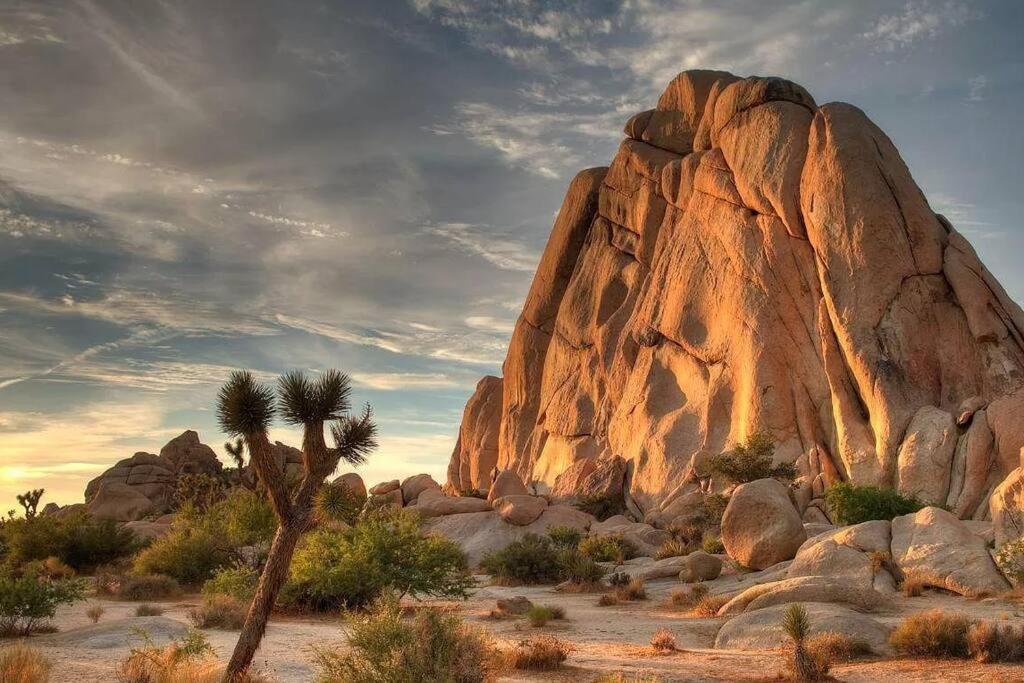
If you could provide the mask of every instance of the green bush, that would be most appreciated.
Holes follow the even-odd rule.
[[[561,578],[561,570],[558,553],[549,539],[531,533],[509,544],[505,548],[485,555],[481,561],[480,566],[487,573],[502,581],[530,584],[553,583]]]
[[[625,513],[626,509],[624,499],[620,496],[613,496],[594,494],[579,498],[575,503],[575,507],[582,511],[592,515],[600,521],[604,521],[614,516]]]
[[[241,601],[250,601],[255,593],[261,573],[253,568],[242,566],[220,568],[212,577],[203,584],[202,593],[207,596],[220,595],[226,595]]]
[[[895,489],[872,486],[860,486],[844,482],[836,482],[825,491],[825,499],[831,520],[838,525],[851,525],[873,520],[891,520],[895,517],[916,512],[928,504],[914,498],[902,496]]]
[[[79,572],[88,572],[99,566],[130,555],[138,550],[139,544],[134,534],[129,530],[121,528],[112,520],[98,520],[84,513],[79,513],[61,517],[50,515],[39,515],[29,518],[6,519],[0,523],[0,552],[7,567],[13,569],[28,562],[55,557]]]
[[[15,635],[25,636],[40,628],[46,620],[53,618],[59,605],[72,603],[84,599],[86,586],[82,580],[74,579],[55,581],[43,580],[31,575],[16,577],[3,574],[0,578],[0,635],[8,636]]]
[[[583,531],[569,526],[552,526],[547,529],[546,534],[553,544],[559,548],[572,549],[576,549],[583,537]]]
[[[773,437],[766,432],[757,432],[749,437],[745,443],[739,445],[732,451],[713,456],[708,463],[712,473],[720,476],[732,483],[740,484],[767,478],[774,478],[792,481],[798,475],[795,467],[790,463],[772,464],[775,445]]]
[[[348,634],[348,648],[341,651],[317,646],[313,648],[315,662],[320,671],[318,679],[323,683],[416,683],[422,681],[442,683],[484,683],[496,680],[495,651],[488,636],[482,631],[466,625],[458,614],[431,609],[420,610],[412,622],[403,621],[401,606],[395,596],[382,596],[367,613],[353,617]]]
[[[323,521],[339,521],[351,525],[355,525],[359,518],[360,513],[368,497],[338,481],[337,483],[325,483],[318,492],[315,503],[315,507],[318,520]]]
[[[996,555],[996,562],[1001,570],[1011,581],[1016,586],[1024,585],[1024,537],[1020,537],[1013,541],[1009,541],[1001,545]]]
[[[424,536],[421,532],[421,518],[413,511],[390,508],[370,512],[355,526],[347,530],[319,529],[303,537],[292,561],[290,578],[281,598],[284,602],[317,609],[360,608],[370,603],[385,591],[392,590],[401,595],[424,595],[436,597],[465,597],[474,582],[467,572],[466,558],[456,543],[439,536]]]
[[[205,473],[186,473],[178,477],[173,497],[174,509],[179,509],[188,506],[204,512],[225,498],[227,491],[227,483],[219,477]]]
[[[596,561],[619,562],[631,559],[637,556],[638,550],[634,544],[619,534],[599,534],[586,537],[579,543],[579,551]]]
[[[586,586],[597,584],[605,574],[606,570],[589,557],[575,549],[564,549],[558,552],[559,580],[568,581],[579,586]]]
[[[560,620],[565,618],[565,610],[559,606],[532,605],[525,614],[526,618],[533,627],[541,627],[546,625],[549,621],[556,620]]]
[[[234,547],[269,545],[276,531],[277,521],[269,500],[262,494],[245,489],[235,489],[222,501],[212,508],[209,514],[222,519],[229,544]]]

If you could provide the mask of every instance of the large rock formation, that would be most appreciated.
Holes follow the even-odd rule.
[[[991,490],[1016,467],[1024,436],[1024,315],[947,220],[933,212],[890,139],[858,109],[842,102],[820,105],[801,86],[779,78],[740,78],[724,72],[689,71],[673,80],[653,110],[633,116],[611,167],[584,170],[571,183],[510,342],[502,379],[486,378],[469,401],[448,475],[450,488],[484,488],[492,463],[531,482],[554,486],[560,474],[619,456],[627,461],[626,494],[643,515],[680,516],[694,493],[725,486],[708,478],[706,461],[762,429],[777,440],[776,460],[795,462],[801,475],[800,508],[836,478],[867,484],[902,485],[953,508],[960,517],[985,517]]]

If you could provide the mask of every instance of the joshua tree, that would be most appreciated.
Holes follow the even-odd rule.
[[[242,438],[238,438],[233,442],[229,441],[224,444],[224,449],[235,463],[238,475],[238,484],[244,488],[251,490],[256,490],[257,486],[256,478],[250,473],[248,477],[245,468],[245,443]]]
[[[18,503],[24,508],[26,518],[32,518],[36,516],[39,502],[44,493],[44,489],[35,489],[16,496]]]
[[[799,681],[816,681],[821,680],[827,675],[828,667],[826,660],[818,661],[808,652],[806,642],[810,629],[810,624],[806,610],[801,604],[793,603],[788,606],[784,614],[782,625],[784,631],[792,641],[793,648],[789,656],[789,664],[794,678]]]
[[[278,527],[262,574],[224,678],[229,683],[247,671],[263,636],[268,618],[283,584],[298,540],[312,523],[315,497],[326,477],[333,473],[342,460],[354,465],[363,463],[369,453],[376,448],[376,427],[368,404],[359,416],[350,415],[350,382],[347,376],[335,370],[328,370],[312,381],[298,370],[281,376],[278,381],[276,407],[273,389],[256,381],[249,371],[235,371],[220,391],[218,399],[218,419],[225,433],[243,440],[249,453],[250,463],[268,496],[278,521]],[[276,412],[286,423],[303,426],[303,477],[290,496],[281,463],[276,459],[267,432]],[[324,426],[329,423],[335,447],[327,447],[324,435]]]

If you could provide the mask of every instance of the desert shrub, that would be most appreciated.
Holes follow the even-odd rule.
[[[638,551],[634,544],[619,534],[599,534],[588,536],[579,543],[580,552],[596,561],[620,562],[637,557]]]
[[[559,551],[557,558],[559,569],[559,578],[563,581],[567,581],[579,587],[592,587],[600,582],[606,571],[592,559],[575,549]]]
[[[121,599],[132,601],[156,600],[176,597],[182,593],[181,587],[175,579],[166,575],[152,574],[145,575],[132,575],[124,577],[116,594]]]
[[[632,673],[615,672],[601,675],[592,683],[661,683],[661,679],[653,674],[632,672]]]
[[[559,668],[573,649],[571,645],[552,636],[540,636],[521,641],[514,646],[510,654],[510,662],[513,667],[520,670],[554,670]]]
[[[873,520],[891,520],[895,517],[916,512],[928,504],[911,497],[906,497],[898,493],[895,489],[873,486],[860,486],[844,482],[836,482],[825,491],[825,501],[831,518],[836,525],[851,525]]]
[[[620,496],[613,496],[597,494],[593,494],[581,497],[574,503],[575,507],[582,511],[592,515],[600,521],[604,521],[614,516],[625,513],[626,509],[624,499]]]
[[[1000,625],[990,621],[981,621],[971,625],[967,634],[967,650],[970,657],[982,663],[1001,662],[1012,662],[1024,660],[1024,627],[1007,624]]]
[[[846,662],[872,654],[871,646],[867,641],[836,632],[825,632],[808,637],[806,641],[806,649],[812,658],[822,658],[826,661],[833,662]]]
[[[488,636],[481,631],[465,624],[457,614],[431,609],[419,610],[411,623],[403,621],[401,607],[396,596],[385,594],[378,598],[366,613],[352,617],[348,633],[348,650],[342,651],[317,646],[312,648],[321,683],[412,683],[418,681],[436,681],[440,683],[483,683],[496,679],[495,652]]]
[[[463,488],[458,491],[456,495],[460,497],[472,497],[486,500],[489,491],[483,491],[473,488]]]
[[[22,642],[18,642],[0,649],[0,681],[7,683],[45,683],[49,680],[52,663],[36,649]]]
[[[538,627],[542,627],[552,620],[559,620],[564,619],[565,615],[564,609],[558,606],[532,605],[525,615],[531,626]]]
[[[93,605],[88,608],[85,613],[92,623],[97,623],[105,612],[106,611],[104,607],[100,605]]]
[[[628,583],[623,586],[619,586],[614,589],[614,593],[619,602],[624,602],[642,600],[647,600],[646,588],[644,581],[639,578],[632,578]]]
[[[720,524],[726,508],[728,504],[728,498],[722,494],[716,493],[709,493],[704,497],[698,510],[698,517],[708,526],[716,526]]]
[[[718,612],[730,599],[727,595],[713,595],[709,594],[703,596],[696,601],[689,612],[691,616],[704,618],[717,616]]]
[[[332,521],[353,525],[358,521],[360,513],[366,501],[367,496],[340,482],[324,484],[318,492],[315,502],[315,509],[317,517],[321,522]]]
[[[738,445],[731,451],[713,456],[709,462],[709,468],[713,474],[720,476],[730,482],[740,484],[767,478],[774,478],[791,481],[797,477],[796,469],[792,463],[772,464],[775,445],[773,437],[765,432],[758,432],[748,437],[746,442]]]
[[[929,657],[967,657],[967,635],[971,622],[967,617],[959,614],[950,614],[938,609],[934,609],[911,615],[899,623],[890,636],[890,643],[899,654]]]
[[[942,580],[936,580],[931,574],[921,571],[914,571],[912,570],[904,574],[899,584],[899,588],[906,597],[920,597],[923,593],[924,589],[937,583],[942,584]]]
[[[119,683],[177,683],[187,681],[191,683],[211,683],[220,679],[214,678],[216,663],[212,658],[214,652],[205,635],[195,629],[191,629],[179,640],[173,641],[164,647],[157,646],[146,633],[140,632],[144,643],[139,647],[133,647],[126,658],[119,665],[116,673]]]
[[[60,580],[73,578],[76,574],[75,570],[56,557],[51,556],[43,560],[37,560],[22,566],[18,573],[23,574],[27,573],[42,578],[50,580]]]
[[[1024,584],[1024,535],[1015,540],[1004,543],[999,547],[995,560],[1000,569],[1015,586]]]
[[[3,562],[11,569],[31,561],[42,560],[52,557],[80,572],[88,572],[99,566],[130,555],[138,550],[139,544],[133,532],[121,528],[112,520],[98,520],[83,513],[59,517],[48,515],[39,515],[29,518],[8,519],[0,523],[0,545],[3,549]]]
[[[660,652],[668,652],[676,650],[676,639],[673,633],[668,628],[659,628],[653,635],[650,642],[653,649]]]
[[[375,511],[365,516],[356,526],[344,530],[320,529],[304,536],[292,560],[290,577],[282,596],[283,602],[314,609],[359,608],[370,603],[385,591],[392,590],[403,596],[464,597],[474,582],[467,572],[466,558],[457,544],[443,537],[421,535],[421,518],[413,511],[392,508]]]
[[[614,572],[608,576],[607,582],[610,587],[618,587],[627,585],[631,579],[630,575],[624,572]]]
[[[204,629],[240,630],[244,623],[248,606],[247,604],[227,595],[214,595],[205,597],[200,605],[189,610],[188,615],[194,626]]]
[[[186,473],[178,477],[173,497],[173,504],[175,509],[188,506],[200,511],[206,511],[225,498],[227,487],[226,482],[219,477],[205,473]]]
[[[136,617],[162,616],[165,612],[164,608],[159,606],[146,603],[144,603],[137,606],[134,613]]]
[[[501,581],[529,584],[552,583],[560,579],[561,569],[557,551],[548,539],[534,534],[529,534],[509,544],[505,548],[485,555],[482,559],[480,565],[483,570]]]
[[[658,560],[672,557],[686,556],[696,548],[685,540],[677,538],[672,538],[662,544],[657,550],[654,558]]]
[[[799,681],[817,681],[826,680],[831,666],[831,661],[826,650],[820,649],[813,652],[806,647],[810,629],[810,624],[806,611],[802,605],[794,603],[789,605],[784,614],[782,625],[784,631],[791,641],[792,647],[786,654],[786,664],[793,678]]]
[[[701,549],[706,553],[715,555],[725,553],[724,544],[720,538],[711,534],[707,534],[702,538]]]
[[[694,606],[700,599],[709,594],[708,588],[702,583],[698,582],[687,588],[675,589],[671,591],[668,600],[668,604],[673,607],[681,607],[690,608]]]
[[[182,517],[180,513],[169,532],[155,540],[137,556],[134,562],[134,571],[139,574],[161,574],[169,576],[184,584],[192,585],[199,584],[211,577],[217,569],[230,563],[232,554],[223,530],[214,528],[212,524],[197,520],[194,524],[192,516]]]
[[[547,529],[546,534],[552,543],[559,548],[574,550],[578,548],[579,544],[583,537],[583,531],[569,526],[552,526]]]
[[[8,575],[0,575],[0,635],[27,635],[42,628],[46,621],[53,618],[59,605],[73,603],[83,599],[86,586],[84,581],[77,579],[51,581],[31,575],[16,577]]]
[[[612,592],[601,595],[597,603],[598,606],[603,607],[618,605],[621,602],[618,598],[614,591]]]
[[[255,593],[260,575],[256,569],[244,566],[220,568],[209,580],[203,584],[202,591],[205,596],[220,595],[226,595],[241,601],[250,601]]]
[[[251,490],[236,488],[225,499],[212,508],[209,513],[215,520],[214,525],[223,524],[228,544],[233,548],[252,546],[269,545],[276,531],[277,523],[271,504],[266,496]]]

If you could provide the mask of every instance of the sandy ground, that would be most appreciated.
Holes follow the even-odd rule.
[[[722,651],[712,649],[715,635],[724,619],[695,619],[674,612],[661,604],[678,582],[668,579],[648,583],[649,600],[610,607],[598,607],[596,594],[564,594],[547,587],[480,587],[472,598],[455,606],[469,621],[489,629],[499,641],[511,643],[530,635],[548,632],[576,646],[565,668],[556,673],[507,675],[502,681],[560,681],[586,683],[610,672],[649,675],[660,681],[777,681],[784,666],[779,652]],[[199,601],[198,595],[159,604],[167,610],[162,617],[134,618],[136,603],[91,600],[61,610],[56,620],[61,632],[31,639],[54,663],[53,683],[83,683],[87,681],[113,681],[116,664],[140,638],[130,633],[132,626],[142,625],[158,643],[188,624],[187,610]],[[344,644],[343,621],[337,617],[278,617],[272,620],[256,661],[263,670],[282,683],[312,681],[315,677],[309,649],[314,644]],[[910,660],[871,660],[835,667],[834,674],[837,680],[855,682],[895,681],[1024,682],[1024,666],[987,665],[958,661]],[[892,624],[907,614],[936,606],[990,619],[1023,619],[1024,607],[1000,600],[975,601],[930,593],[920,598],[896,598],[892,607],[871,616]],[[486,617],[497,598],[524,594],[535,603],[564,606],[568,619],[534,629],[521,619],[491,620]],[[648,645],[653,633],[664,626],[675,634],[679,652],[658,656]],[[220,657],[228,656],[237,633],[211,630],[207,632]],[[99,602],[107,611],[94,627],[85,615],[86,608]],[[714,582],[720,589],[739,586],[734,576]]]

